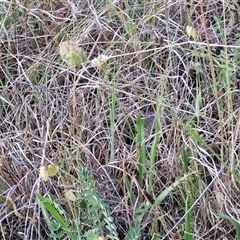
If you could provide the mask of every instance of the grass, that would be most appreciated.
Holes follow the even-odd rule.
[[[240,107],[239,62],[239,6],[233,1],[152,1],[90,1],[44,1],[40,2],[32,1],[5,1],[0,4],[0,145],[0,231],[1,239],[161,239],[239,239],[240,147],[240,128],[239,111]],[[41,166],[58,166],[59,170],[44,181],[39,171]]]

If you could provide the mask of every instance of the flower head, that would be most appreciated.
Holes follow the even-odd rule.
[[[76,201],[76,197],[73,192],[72,190],[68,190],[65,194],[66,198],[70,200],[71,201],[75,202]]]
[[[198,34],[197,33],[197,32],[193,27],[188,25],[186,28],[186,32],[188,36],[188,37],[192,37],[192,38],[196,39]]]
[[[94,58],[91,62],[93,67],[97,67],[99,70],[100,68],[100,70],[105,68],[108,60],[110,58],[106,55],[99,55],[98,57]]]
[[[60,42],[60,46],[59,53],[63,60],[71,67],[77,67],[81,65],[82,63],[86,61],[86,54],[83,49],[84,48],[79,47],[74,41],[70,40],[69,41],[65,41],[61,43]]]

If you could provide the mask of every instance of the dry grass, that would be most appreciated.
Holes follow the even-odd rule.
[[[36,1],[5,1],[0,4],[0,18],[2,25],[0,33],[0,125],[1,167],[0,192],[2,196],[0,215],[1,239],[45,239],[49,239],[45,223],[36,200],[35,192],[45,195],[53,194],[66,206],[64,191],[73,188],[77,191],[78,177],[76,171],[79,167],[87,169],[93,178],[100,197],[110,207],[120,240],[124,238],[137,221],[136,212],[148,202],[152,209],[140,221],[140,239],[237,239],[236,231],[231,222],[218,217],[215,213],[221,213],[240,221],[240,167],[239,163],[240,149],[239,46],[239,18],[240,4],[233,1],[93,1],[91,5],[86,1]],[[59,43],[71,39],[84,48],[88,59],[84,65],[74,70],[68,67],[59,56]],[[39,166],[56,163],[60,169],[59,175],[44,183],[39,177]],[[111,58],[102,70],[90,66],[91,60],[103,53]],[[144,121],[144,143],[135,143],[139,128],[136,122],[139,115]],[[139,183],[139,158],[143,153],[139,149],[144,150],[146,155],[143,184]],[[198,38],[193,40],[186,33],[186,25],[192,25],[198,32]],[[160,200],[159,195],[167,189],[167,195]],[[188,228],[191,235],[185,234]]]

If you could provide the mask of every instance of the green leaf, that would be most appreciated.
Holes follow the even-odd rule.
[[[145,144],[144,127],[144,122],[140,115],[138,117],[136,123],[137,127],[137,131],[136,142],[138,148],[139,146],[138,153],[138,164],[139,182],[139,183],[142,188],[143,184],[144,175],[146,168],[146,149]]]
[[[197,171],[193,172],[190,174],[186,175],[183,177],[176,181],[168,187],[156,198],[156,202],[154,203],[159,204],[175,189],[175,188],[184,181],[191,175],[197,173],[195,172]]]
[[[186,152],[186,151],[183,147],[182,152],[182,158],[185,172],[188,173],[189,171],[189,165],[188,158]]]
[[[9,18],[7,18],[4,22],[4,27],[7,29],[9,29],[11,25],[11,22]]]
[[[36,193],[37,199],[39,200],[40,206],[44,206],[47,210],[56,220],[58,222],[68,235],[69,237],[73,239],[73,236],[70,229],[69,229],[67,224],[58,212],[51,204],[48,199],[41,196],[40,194]]]
[[[185,203],[186,206],[185,207],[186,211],[185,209],[186,213],[185,222],[185,227],[184,240],[191,240],[193,239],[192,235],[190,231],[191,231],[191,211],[188,210],[190,209],[189,198],[191,197],[187,196]]]
[[[24,13],[20,10],[16,10],[14,11],[13,11],[11,15],[13,20],[16,21],[20,18],[18,17],[21,17],[23,14]]]
[[[140,236],[140,224],[138,221],[135,226],[136,227],[131,228],[128,233],[126,237],[125,236],[125,240],[138,240]]]
[[[128,176],[125,176],[125,182],[126,188],[130,198],[132,206],[133,205],[135,205],[136,201],[136,199],[133,191],[132,188],[131,184],[129,180]]]
[[[240,240],[240,225],[239,221],[236,220],[226,215],[219,213],[217,213],[213,211],[215,215],[221,218],[228,220],[233,224],[236,229],[237,237],[238,240]]]

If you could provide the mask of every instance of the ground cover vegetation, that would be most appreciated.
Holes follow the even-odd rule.
[[[235,0],[172,0],[114,0],[70,1],[66,0],[16,1],[0,0],[0,195],[0,239],[127,239],[229,239],[240,239],[240,150],[240,70],[240,2]]]

